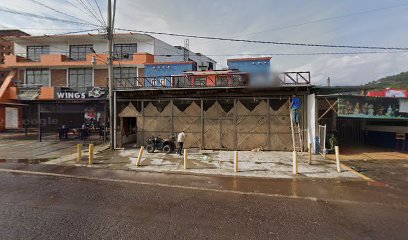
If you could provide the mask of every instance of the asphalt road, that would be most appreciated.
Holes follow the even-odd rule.
[[[16,164],[1,164],[0,169],[0,239],[405,239],[408,234],[408,214],[407,197],[392,189],[382,186],[371,186],[364,182],[349,182],[331,181],[243,179],[122,172],[81,168]]]

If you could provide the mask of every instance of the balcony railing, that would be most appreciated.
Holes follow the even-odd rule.
[[[153,89],[166,89],[189,88],[204,88],[237,87],[255,87],[280,86],[303,85],[310,85],[310,72],[285,72],[277,75],[269,74],[271,75],[261,75],[256,77],[245,73],[221,75],[189,75],[169,76],[147,77],[125,78],[114,78],[114,88],[117,90]]]

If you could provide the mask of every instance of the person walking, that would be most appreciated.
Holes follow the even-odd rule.
[[[183,147],[186,135],[185,135],[184,131],[183,131],[179,133],[178,136],[177,140],[179,147],[177,153],[180,155],[182,155]]]
[[[301,101],[299,97],[298,98],[295,94],[293,95],[292,96],[291,103],[292,119],[293,123],[298,124],[299,124],[299,110],[301,105]]]

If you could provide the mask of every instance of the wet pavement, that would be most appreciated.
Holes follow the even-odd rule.
[[[217,176],[218,177],[155,173],[135,172],[84,167],[32,164],[2,163],[0,167],[0,229],[3,239],[182,239],[406,239],[408,232],[408,200],[407,191],[401,192],[394,188],[381,185],[371,185],[361,179],[344,181],[331,179],[271,179]]]
[[[140,150],[135,148],[128,148],[128,149],[113,151],[100,151],[95,155],[93,168],[99,168],[151,172],[188,174],[211,175],[237,176],[270,178],[293,178],[292,156],[292,152],[287,152],[269,151],[263,152],[239,151],[239,172],[234,172],[234,151],[218,151],[208,150],[188,149],[188,169],[184,170],[184,162],[183,157],[173,153],[167,154],[159,152],[151,153],[144,152],[140,166],[136,166],[137,158]],[[355,172],[349,169],[343,169],[341,173],[337,173],[334,161],[325,160],[319,155],[313,156],[312,164],[309,164],[309,157],[308,153],[299,153],[299,173],[297,177],[316,178],[354,179],[360,177]],[[69,158],[57,159],[46,163],[73,166],[85,166],[87,163],[85,154],[83,160],[80,164],[76,160],[76,154]]]

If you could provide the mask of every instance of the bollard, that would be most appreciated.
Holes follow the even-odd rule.
[[[139,167],[141,163],[142,157],[144,150],[144,146],[141,146],[138,156],[136,165]]]
[[[239,170],[238,163],[238,151],[234,151],[234,171],[236,174]]]
[[[188,159],[188,153],[187,149],[184,149],[184,169],[186,170],[187,169]]]
[[[312,163],[312,143],[309,143],[309,165],[313,164]]]
[[[92,165],[93,164],[94,154],[94,144],[89,144],[89,156],[88,161],[89,165]]]
[[[293,151],[293,174],[296,175],[298,174],[298,159],[297,152],[295,151]]]
[[[77,144],[77,162],[80,162],[82,159],[82,144]]]
[[[341,173],[340,161],[339,150],[339,146],[335,146],[336,163],[337,172]]]

